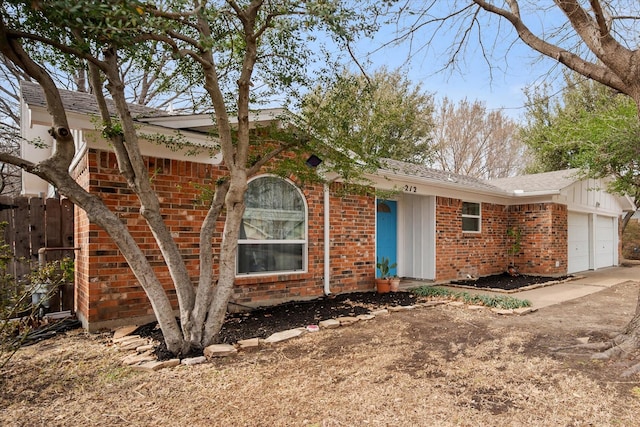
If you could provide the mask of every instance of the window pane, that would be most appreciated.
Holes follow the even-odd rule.
[[[478,218],[464,217],[462,219],[462,230],[465,231],[479,231],[480,229],[480,219]]]
[[[479,203],[475,203],[463,202],[462,210],[462,214],[465,215],[470,215],[479,216],[480,214],[480,205]]]
[[[238,274],[265,272],[294,271],[299,271],[303,270],[303,252],[304,244],[300,243],[296,244],[239,244],[238,249]]]
[[[263,177],[250,182],[245,197],[246,208],[241,229],[241,239],[254,240],[305,240],[305,209],[301,195],[294,187],[287,182],[277,177]]]

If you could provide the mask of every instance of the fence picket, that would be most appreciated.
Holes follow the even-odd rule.
[[[15,259],[7,267],[8,272],[20,281],[26,280],[31,268],[35,268],[38,263],[38,251],[42,248],[50,248],[73,247],[74,214],[73,205],[69,200],[14,197],[0,196],[0,221],[7,223],[4,232],[5,241],[10,247]],[[61,295],[52,301],[52,310],[73,310],[73,285],[63,287]],[[64,257],[74,257],[73,249],[63,251],[55,250],[46,252],[46,261],[58,260]],[[21,259],[29,261],[24,263]]]

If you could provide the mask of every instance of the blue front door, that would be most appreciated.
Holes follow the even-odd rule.
[[[377,261],[384,257],[390,258],[390,265],[397,263],[397,201],[377,200],[376,205],[377,210],[376,221],[376,253]],[[397,269],[393,268],[390,272],[391,275],[397,275]],[[376,277],[380,277],[380,271],[376,268]]]

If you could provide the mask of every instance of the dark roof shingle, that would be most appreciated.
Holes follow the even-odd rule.
[[[99,115],[98,105],[93,95],[86,93],[71,91],[63,89],[59,89],[64,107],[68,111],[88,114]],[[42,87],[36,83],[25,81],[21,81],[21,92],[24,102],[29,105],[46,108],[46,101]],[[134,118],[139,117],[155,117],[168,116],[168,112],[143,105],[128,103],[131,114]],[[107,104],[110,112],[114,115],[116,114],[115,104],[112,99],[107,99]]]
[[[580,169],[565,170],[519,176],[506,178],[493,179],[488,182],[495,186],[500,188],[506,191],[513,192],[517,190],[521,190],[526,193],[531,192],[557,191],[565,188],[581,179],[578,174]]]
[[[382,159],[381,162],[383,170],[389,171],[397,175],[404,175],[416,177],[438,182],[448,183],[469,189],[473,189],[487,191],[495,193],[504,194],[504,190],[480,179],[449,172],[433,169],[423,165],[413,164],[390,159]]]

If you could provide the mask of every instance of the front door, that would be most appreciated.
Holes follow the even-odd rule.
[[[383,257],[389,258],[391,265],[397,262],[397,202],[388,200],[377,200],[376,203],[377,212],[376,217],[376,262]],[[390,272],[391,275],[397,275],[397,269],[393,268]],[[380,271],[376,268],[376,277],[380,276]]]

